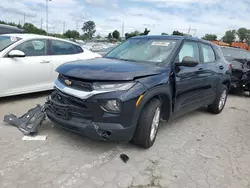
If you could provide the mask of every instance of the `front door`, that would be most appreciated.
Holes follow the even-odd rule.
[[[47,40],[41,39],[31,39],[33,40],[26,41],[20,44],[13,49],[21,51],[25,53],[25,57],[18,57],[12,58],[7,55],[1,59],[1,74],[4,81],[1,82],[2,90],[4,92],[0,95],[9,95],[36,91],[48,89],[49,85],[51,81],[51,58],[48,54],[48,49]]]
[[[209,103],[210,98],[207,94],[209,88],[209,84],[207,81],[208,74],[204,68],[204,64],[201,61],[201,55],[199,45],[197,42],[189,41],[185,41],[179,53],[176,58],[176,62],[182,61],[185,56],[189,56],[194,58],[200,63],[195,67],[186,67],[182,66],[174,67],[175,71],[176,90],[175,101],[175,106],[174,111],[176,116],[183,114],[198,108]]]

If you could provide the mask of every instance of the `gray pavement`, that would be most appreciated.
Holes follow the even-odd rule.
[[[44,122],[39,131],[39,135],[48,135],[47,141],[22,141],[22,133],[14,127],[0,122],[0,188],[89,188],[95,187],[112,188],[166,188],[250,188],[250,98],[243,96],[230,96],[223,112],[219,115],[210,114],[202,109],[186,115],[168,124],[163,123],[154,146],[148,150],[144,150],[130,144],[120,143],[108,143],[93,141],[55,126],[49,121]],[[9,113],[22,114],[35,105],[43,102],[47,93],[43,93],[0,99],[0,118]],[[122,153],[126,154],[131,158],[127,163],[123,163],[118,156]]]

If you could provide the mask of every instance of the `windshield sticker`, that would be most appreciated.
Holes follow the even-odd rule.
[[[17,38],[15,37],[10,37],[10,38],[12,42],[16,42],[17,40]]]
[[[43,41],[32,41],[32,43],[34,47],[35,50],[39,50],[43,49],[45,45]]]
[[[156,46],[168,46],[169,44],[169,42],[161,42],[157,41],[157,43],[155,40],[154,43],[153,41],[151,45]]]

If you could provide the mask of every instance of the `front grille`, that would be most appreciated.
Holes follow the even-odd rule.
[[[65,85],[66,85],[65,82],[67,80],[72,84],[66,86],[79,90],[84,91],[89,91],[87,92],[93,91],[92,84],[91,82],[86,82],[75,78],[69,77],[59,74],[59,77],[58,77],[61,82]]]
[[[56,90],[51,94],[51,98],[48,104],[49,109],[56,115],[64,119],[68,119],[71,117],[79,117],[87,119],[89,119],[92,117],[92,113],[90,109],[85,105],[83,100],[79,99],[76,98],[63,93],[57,90]]]

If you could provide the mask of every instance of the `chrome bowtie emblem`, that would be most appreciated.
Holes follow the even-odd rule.
[[[72,82],[68,80],[64,80],[64,83],[68,86],[69,86],[73,83]]]

